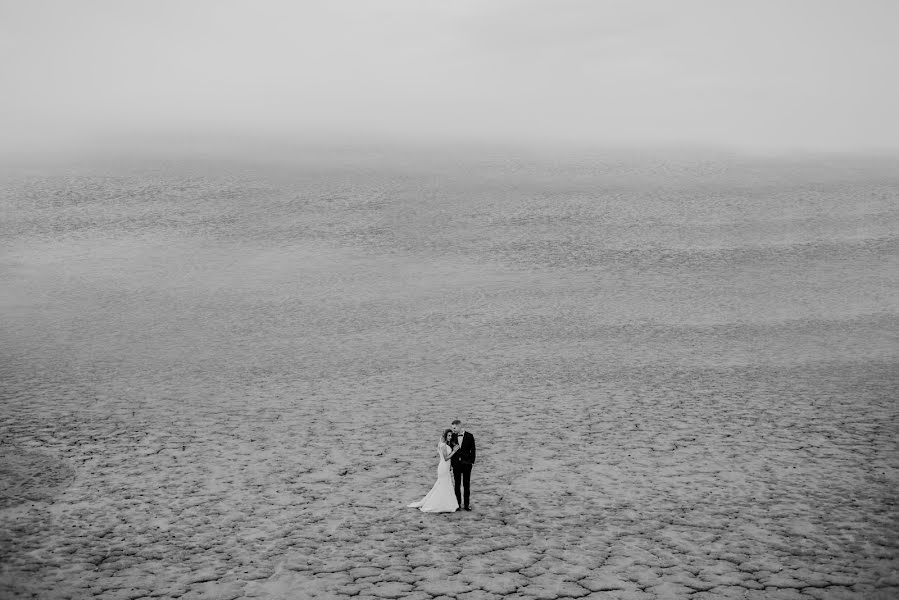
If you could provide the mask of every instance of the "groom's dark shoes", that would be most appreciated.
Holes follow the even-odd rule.
[[[473,510],[468,506],[465,506],[464,509],[465,511],[469,511]]]

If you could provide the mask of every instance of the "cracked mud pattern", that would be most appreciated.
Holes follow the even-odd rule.
[[[234,241],[236,223],[246,231],[288,232],[285,182],[251,188],[278,217],[232,202],[251,194],[224,179],[188,179],[193,186],[93,176],[7,188],[42,199],[81,189],[139,201],[20,207],[3,228],[18,237],[0,260],[4,315],[0,353],[0,598],[402,598],[418,599],[691,598],[893,598],[899,595],[899,439],[897,318],[894,243],[880,241],[875,261],[854,241],[836,258],[815,256],[808,248],[717,259],[679,267],[616,254],[595,273],[549,265],[542,251],[511,256],[500,226],[460,244],[452,258],[437,235],[410,250],[402,233],[453,227],[457,217],[404,224],[391,212],[393,237],[366,228],[334,230],[319,206],[308,219],[330,243]],[[479,442],[470,513],[427,515],[404,505],[423,496],[434,482],[436,437],[454,417],[464,418]],[[767,274],[767,292],[747,271],[718,264],[745,259]],[[533,215],[574,209],[549,203],[529,209]],[[897,223],[895,212],[878,212],[877,223]],[[197,202],[178,212],[185,194]],[[511,213],[493,206],[496,220]],[[392,210],[376,202],[367,211]]]
[[[649,404],[642,393],[598,387],[582,398],[567,396],[562,404],[553,385],[516,398],[483,397],[488,404],[475,423],[482,454],[474,474],[473,512],[428,516],[402,506],[427,491],[433,471],[429,444],[419,444],[429,408],[396,397],[382,380],[360,383],[359,389],[321,389],[289,402],[226,403],[208,409],[132,410],[107,402],[101,414],[87,415],[52,406],[20,408],[3,426],[4,447],[37,448],[76,467],[77,479],[55,499],[27,499],[2,511],[4,590],[12,596],[132,598],[145,597],[378,597],[382,598],[739,597],[888,597],[899,588],[896,573],[895,409],[886,403],[860,419],[854,403],[824,405],[786,393],[802,374],[781,372],[762,385],[748,373],[694,373],[650,382],[669,393]],[[864,380],[877,372],[845,370],[806,374],[815,381],[846,387],[845,392],[874,399],[884,391],[865,388]],[[722,377],[745,388],[731,398],[720,398],[714,386]],[[343,405],[315,400],[338,392],[369,401]],[[376,423],[379,443],[366,433]]]

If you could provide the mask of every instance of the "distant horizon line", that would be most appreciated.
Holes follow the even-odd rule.
[[[98,157],[114,153],[136,154],[165,152],[178,153],[224,153],[231,156],[252,152],[299,151],[408,151],[436,153],[443,151],[481,151],[486,153],[511,152],[537,155],[552,154],[570,158],[572,154],[626,155],[641,154],[659,157],[677,154],[685,157],[776,158],[876,158],[899,159],[899,146],[846,147],[842,148],[795,145],[757,145],[734,143],[671,140],[639,141],[610,140],[603,142],[586,139],[485,136],[435,134],[419,136],[377,132],[320,131],[216,130],[183,128],[152,132],[140,130],[127,132],[74,136],[64,140],[24,141],[12,147],[0,147],[0,159],[33,161],[44,157],[52,159],[90,155]]]

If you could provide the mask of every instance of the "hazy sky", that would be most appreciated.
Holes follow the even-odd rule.
[[[543,0],[331,0],[313,1],[155,0],[0,0],[0,147],[36,147],[113,134],[150,131],[273,132],[298,136],[327,133],[516,141],[575,141],[601,144],[698,143],[760,148],[846,150],[899,147],[899,0]]]

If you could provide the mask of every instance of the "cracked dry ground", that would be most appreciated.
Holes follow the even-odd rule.
[[[373,374],[350,385],[338,378],[301,389],[295,383],[258,385],[252,403],[224,390],[216,403],[184,405],[172,400],[136,404],[108,397],[82,401],[77,388],[61,398],[52,374],[39,373],[10,400],[2,424],[3,490],[0,589],[3,597],[76,598],[423,598],[890,598],[899,595],[897,552],[897,416],[888,383],[892,364],[841,365],[782,370],[738,368],[689,372],[569,374],[568,381],[548,382],[540,373],[520,374],[514,396],[502,375],[479,381],[476,368],[459,358],[445,370],[456,378],[436,383],[434,372],[406,371],[409,395],[396,395],[389,376]],[[475,399],[461,407],[478,439],[480,458],[473,475],[473,512],[429,516],[403,506],[427,492],[435,473],[433,407],[453,402],[442,389]]]

